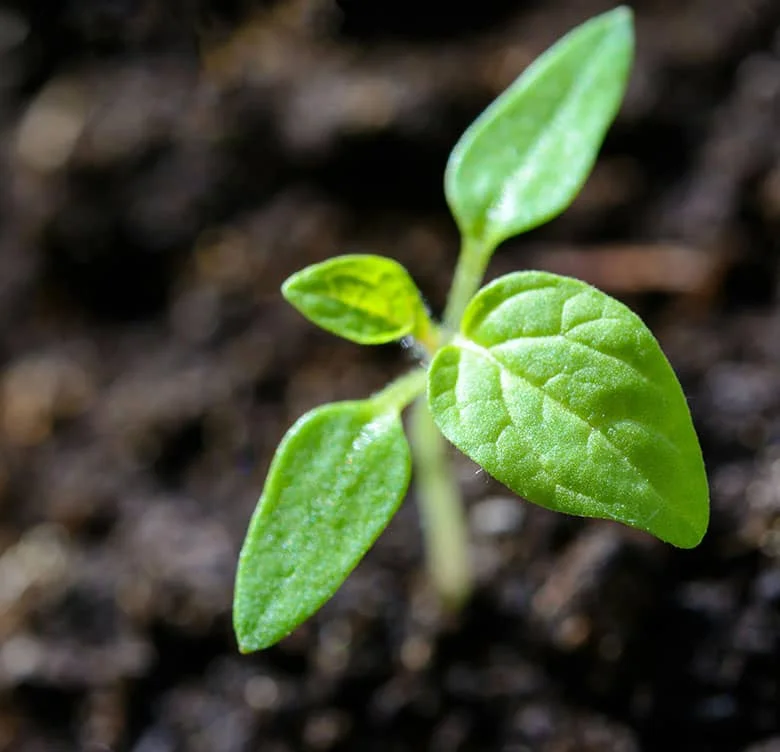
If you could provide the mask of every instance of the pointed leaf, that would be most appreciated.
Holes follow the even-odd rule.
[[[359,344],[381,344],[399,339],[427,326],[427,313],[416,286],[403,266],[391,259],[372,255],[345,255],[305,268],[289,278],[282,287],[284,297],[301,313],[321,328]]]
[[[708,488],[702,457],[683,392],[658,343],[639,318],[624,305],[580,281],[542,272],[522,272],[504,276],[482,289],[466,309],[459,338],[438,352],[429,372],[429,402],[436,423],[449,440],[501,482],[530,501],[561,512],[616,520],[649,532],[679,547],[693,547],[700,542],[708,523]]]
[[[633,54],[632,14],[628,8],[620,7],[580,25],[541,56],[467,129],[450,156],[445,177],[446,196],[463,236],[491,248],[507,238],[537,226],[559,214],[572,202],[591,170],[606,131],[617,112],[624,93]]]
[[[240,554],[234,601],[234,625],[241,652],[260,650],[278,641],[315,612],[337,590],[391,519],[408,489],[410,470],[409,450],[397,410],[386,403],[369,400],[326,404],[306,414],[290,429],[277,450]]]

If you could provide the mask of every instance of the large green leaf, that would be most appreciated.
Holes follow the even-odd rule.
[[[290,429],[277,450],[240,554],[234,600],[234,626],[242,653],[262,649],[278,641],[316,611],[336,591],[388,523],[406,494],[410,473],[410,455],[397,407],[381,399],[327,404],[307,413]]]
[[[521,272],[502,277],[481,290],[465,311],[460,335],[436,355],[429,373],[429,403],[436,423],[449,440],[501,482],[530,501],[561,512],[616,520],[649,532],[679,547],[698,545],[708,525],[709,508],[707,482],[701,453],[682,388],[653,335],[629,308],[583,282],[543,272]]]
[[[556,216],[572,202],[590,171],[605,134],[618,109],[624,93],[633,54],[633,27],[630,9],[620,7],[580,25],[543,54],[467,129],[450,156],[445,175],[445,194],[463,236],[491,250],[502,240],[534,227]]]
[[[416,286],[403,266],[391,259],[373,255],[344,255],[303,269],[289,278],[282,287],[284,297],[305,316],[322,328],[359,344],[380,344],[390,342],[411,334],[423,334],[428,324],[427,313]]]

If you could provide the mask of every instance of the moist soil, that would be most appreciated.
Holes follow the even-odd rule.
[[[295,417],[323,401],[365,396],[410,364],[397,347],[361,348],[316,330],[282,301],[278,285],[297,268],[344,252],[388,254],[407,265],[435,313],[441,311],[457,253],[457,235],[440,190],[447,154],[465,125],[542,50],[572,26],[610,6],[598,0],[482,1],[459,10],[442,0],[300,0],[211,2],[146,0],[20,0],[0,4],[0,747],[16,751],[240,752],[337,751],[532,752],[665,750],[770,752],[780,750],[780,8],[776,0],[636,0],[639,47],[628,97],[584,192],[564,216],[498,250],[488,276],[536,267],[579,276],[620,298],[646,318],[679,373],[703,444],[712,490],[712,526],[700,548],[684,552],[615,524],[564,517],[526,504],[457,455],[453,464],[467,500],[477,580],[475,596],[458,616],[442,612],[427,583],[414,493],[347,583],[319,614],[276,647],[252,656],[238,655],[229,620],[237,551],[275,446]]]

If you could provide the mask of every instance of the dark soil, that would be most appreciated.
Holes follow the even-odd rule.
[[[777,752],[780,748],[780,6],[777,0],[637,0],[639,51],[628,99],[584,194],[562,218],[500,249],[489,273],[536,266],[579,276],[624,299],[648,320],[680,373],[701,435],[712,486],[713,524],[701,548],[685,553],[619,526],[563,517],[522,503],[460,458],[457,466],[469,504],[479,582],[475,598],[458,618],[442,616],[426,583],[414,497],[337,596],[311,621],[271,651],[240,657],[229,625],[235,558],[274,446],[295,417],[321,401],[366,395],[406,365],[396,348],[359,348],[318,331],[282,302],[281,280],[303,265],[351,250],[385,253],[407,264],[435,310],[442,309],[458,240],[441,193],[445,157],[463,128],[530,60],[563,32],[611,4],[599,0],[483,1],[459,10],[443,0],[231,0],[19,0],[0,4],[0,583],[0,749],[13,751],[220,752],[313,750],[564,752],[658,750]]]

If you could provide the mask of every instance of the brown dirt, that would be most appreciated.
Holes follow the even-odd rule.
[[[160,0],[22,0],[0,4],[0,355],[0,749],[24,752],[96,750],[223,752],[313,750],[537,751],[662,750],[771,752],[780,749],[780,181],[780,5],[774,0],[637,1],[639,50],[629,95],[591,181],[567,215],[499,250],[489,274],[533,266],[576,274],[621,297],[647,318],[681,376],[701,434],[712,485],[713,522],[702,547],[684,553],[617,526],[562,517],[521,503],[462,459],[457,466],[468,501],[480,581],[475,598],[458,618],[443,618],[426,585],[413,497],[346,585],[318,616],[277,647],[252,657],[238,656],[229,623],[235,557],[274,446],[295,416],[323,400],[366,395],[405,364],[396,348],[361,349],[319,332],[283,304],[277,288],[292,270],[341,252],[363,250],[391,255],[407,265],[436,311],[441,308],[458,248],[440,188],[445,157],[462,129],[531,59],[568,28],[610,5],[599,0],[557,0],[545,3],[484,0],[461,12],[441,0],[164,2]]]

